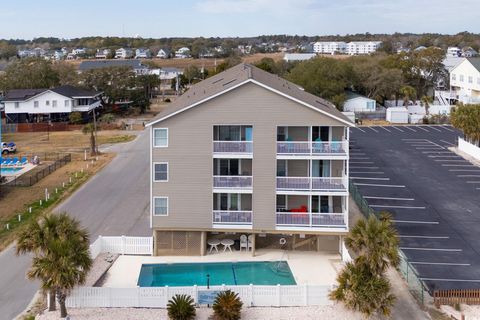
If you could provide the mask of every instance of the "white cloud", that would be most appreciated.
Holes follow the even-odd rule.
[[[294,11],[306,9],[316,1],[312,0],[203,0],[196,3],[196,8],[200,11],[207,13],[221,14],[228,13],[257,13],[263,11],[267,13],[273,12],[278,13],[280,12],[286,15]]]

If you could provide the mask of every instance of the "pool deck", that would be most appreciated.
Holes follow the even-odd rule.
[[[27,164],[21,167],[21,170],[9,173],[5,172],[2,173],[2,176],[6,177],[7,181],[7,182],[14,179],[14,178],[19,176],[31,170],[37,166],[31,163],[27,163]],[[14,166],[1,166],[1,168],[17,168]]]
[[[204,256],[121,256],[117,259],[107,273],[103,286],[108,287],[125,288],[136,287],[142,264],[163,263],[184,263],[207,262],[228,262],[251,261],[277,261],[282,259],[287,260],[294,277],[297,284],[333,285],[335,282],[337,271],[342,264],[340,255],[332,253],[313,252],[303,251],[289,251],[285,257],[282,250],[256,250],[256,256],[252,257],[250,253],[236,251],[216,254],[211,254]]]

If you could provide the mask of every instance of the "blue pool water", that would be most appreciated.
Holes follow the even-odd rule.
[[[207,274],[210,275],[210,285],[247,285],[251,284],[258,285],[295,285],[296,283],[287,262],[283,261],[275,261],[271,262],[238,262],[232,263],[228,262],[216,263],[185,263],[163,264],[143,264],[141,268],[140,275],[138,281],[138,286],[143,287],[182,286],[191,286],[195,285],[202,286],[207,286]]]
[[[3,175],[10,175],[15,173],[23,169],[23,167],[1,167],[0,170],[0,174]]]

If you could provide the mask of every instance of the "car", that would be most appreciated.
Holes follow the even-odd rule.
[[[1,152],[2,154],[15,153],[16,151],[16,144],[12,142],[6,143],[8,142],[1,142]]]

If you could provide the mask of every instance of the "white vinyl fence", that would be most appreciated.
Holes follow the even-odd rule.
[[[243,286],[211,286],[210,288],[193,286],[189,287],[148,287],[126,288],[88,287],[80,287],[73,290],[66,300],[67,307],[79,308],[92,307],[115,308],[139,308],[143,307],[152,308],[165,308],[168,301],[176,294],[186,294],[191,296],[197,304],[199,293],[204,295],[206,291],[222,291],[230,289],[238,294],[245,306],[281,307],[294,306],[310,306],[329,305],[333,303],[328,299],[328,294],[332,287],[327,285],[284,285],[268,286],[247,285]]]
[[[463,139],[459,137],[458,140],[458,149],[463,152],[464,152],[480,161],[480,147]]]
[[[120,254],[139,255],[153,255],[153,237],[134,237],[120,236],[116,237],[104,236],[99,236],[95,242],[90,245],[90,252],[92,259],[95,259],[100,253],[105,252]]]

